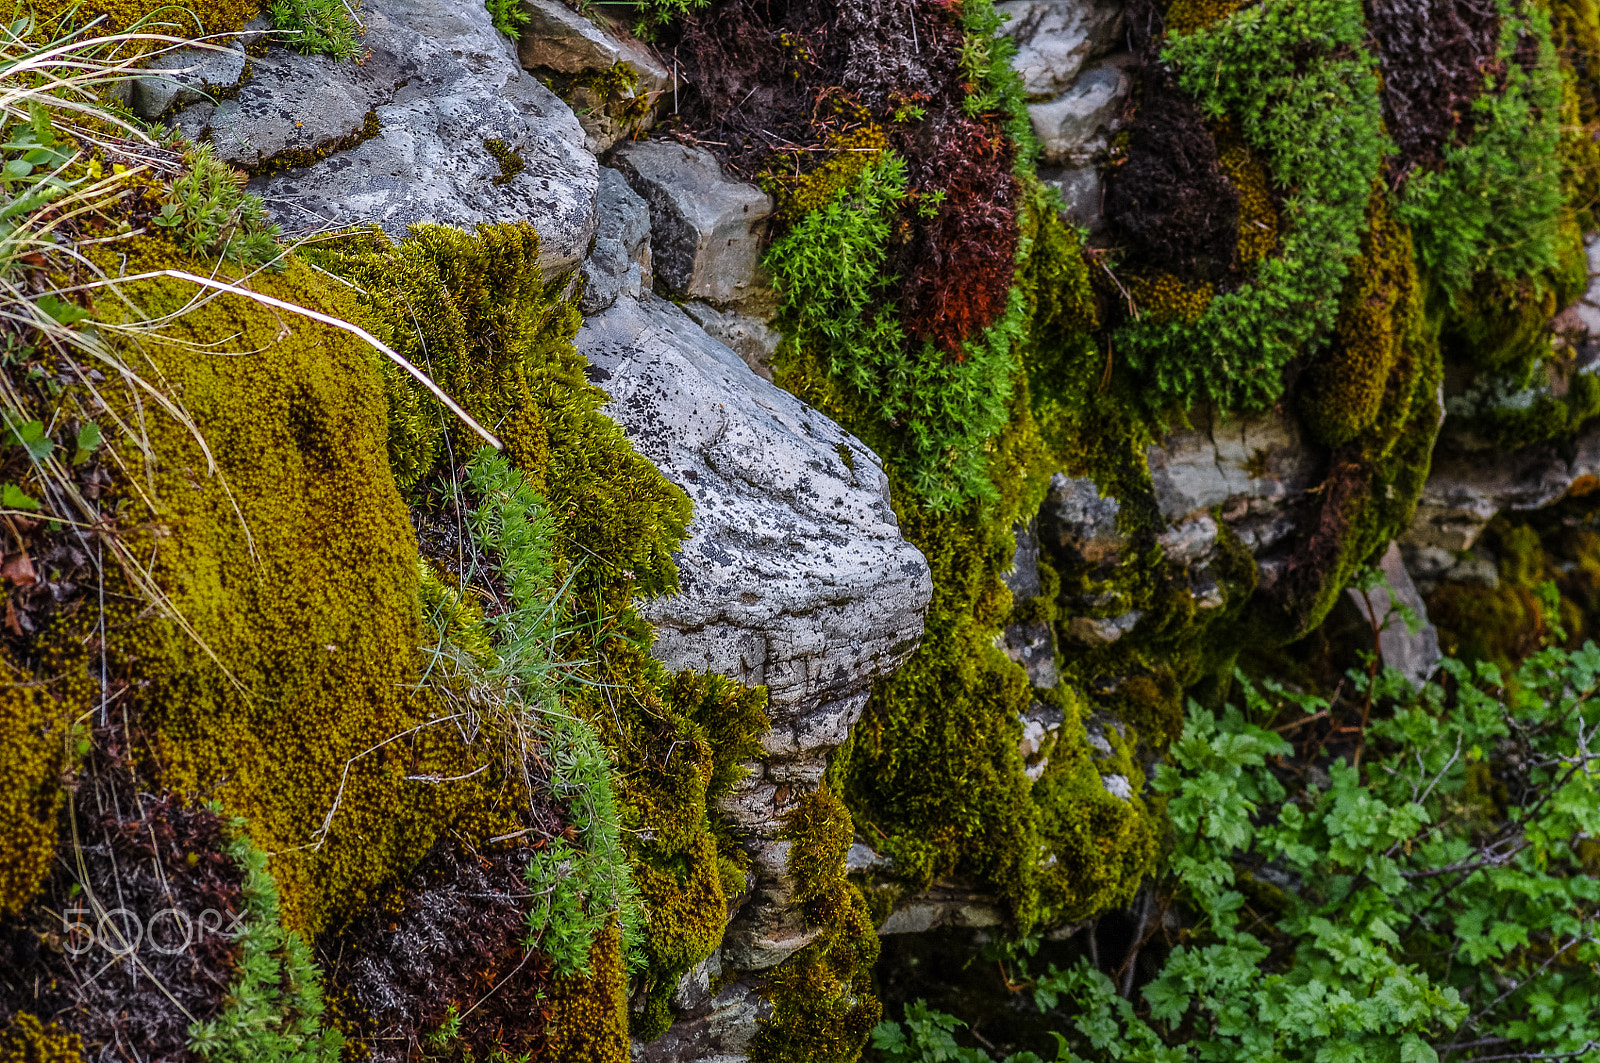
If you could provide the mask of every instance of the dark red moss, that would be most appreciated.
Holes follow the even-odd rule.
[[[1104,210],[1117,245],[1124,251],[1124,260],[1144,268],[1207,281],[1217,280],[1235,265],[1240,196],[1219,165],[1217,144],[1194,103],[1156,67],[1145,67],[1144,93],[1128,132],[1126,153],[1108,179]]]

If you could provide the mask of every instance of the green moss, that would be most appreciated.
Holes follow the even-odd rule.
[[[208,1063],[338,1063],[343,1042],[336,1030],[322,1026],[323,1004],[319,973],[301,936],[282,928],[276,886],[267,870],[267,858],[246,836],[242,819],[231,822],[229,853],[244,871],[242,929],[236,938],[238,978],[228,991],[227,1005],[218,1017],[195,1023],[189,1028],[190,1048]]]
[[[237,32],[260,12],[259,0],[193,0],[180,4],[169,3],[164,0],[27,0],[27,5],[36,16],[48,24],[71,17],[73,25],[82,26],[101,16],[105,19],[94,28],[99,35],[135,31],[193,38],[206,35]],[[151,47],[132,42],[130,48]]]
[[[757,736],[765,730],[765,690],[748,690],[720,677],[668,673],[647,653],[652,633],[633,607],[633,595],[666,593],[677,585],[671,554],[683,537],[690,510],[685,496],[630,447],[620,429],[599,411],[608,396],[584,378],[585,362],[570,343],[580,321],[574,304],[557,299],[565,279],[543,284],[538,268],[538,237],[530,225],[483,227],[475,234],[422,226],[398,246],[373,233],[356,233],[318,248],[320,264],[363,288],[361,317],[380,338],[420,364],[481,423],[495,426],[530,487],[544,495],[556,524],[557,578],[571,581],[572,633],[560,651],[568,661],[583,662],[568,708],[587,719],[616,758],[621,819],[640,890],[656,913],[644,935],[646,1010],[634,1034],[646,1039],[660,1033],[671,1016],[665,1004],[678,977],[717,945],[726,919],[727,882],[739,876],[740,852],[711,806],[736,782],[740,763],[760,755]],[[411,489],[453,453],[475,447],[423,388],[390,372],[389,454],[402,488]]]
[[[626,1000],[627,968],[622,955],[620,931],[612,925],[597,939],[591,950],[588,967],[592,974],[555,980],[549,993],[548,1047],[550,1059],[577,1063],[626,1063],[630,1059]]]
[[[1055,859],[1039,871],[1041,904],[1053,923],[1072,921],[1130,903],[1144,877],[1155,869],[1161,831],[1141,796],[1145,780],[1134,756],[1134,746],[1112,727],[1103,727],[1101,733],[1114,749],[1110,757],[1092,758],[1090,746],[1082,742],[1057,742],[1043,776],[1033,789],[1033,800],[1038,810],[1041,839]],[[1120,798],[1107,790],[1101,776],[1118,775],[1128,782],[1132,799]],[[1069,734],[1083,726],[1073,711],[1063,729]]]
[[[16,1015],[5,1029],[0,1031],[0,1063],[81,1063],[81,1042],[78,1035],[70,1033],[53,1022],[45,1024],[34,1015],[24,1012]]]
[[[826,783],[806,796],[785,815],[780,837],[791,842],[786,869],[796,885],[794,900],[804,908],[808,924],[820,931],[814,941],[774,970],[764,991],[773,1006],[771,1015],[760,1022],[750,1050],[754,1063],[852,1063],[859,1058],[869,1034],[881,1016],[881,1006],[872,991],[871,969],[879,953],[878,937],[862,892],[844,877],[844,859],[855,835],[851,816]]]
[[[512,149],[505,140],[497,138],[484,139],[484,147],[495,160],[500,168],[500,174],[492,179],[493,183],[498,186],[509,182],[525,169],[526,163],[519,153]]]
[[[1235,122],[1245,144],[1260,153],[1275,186],[1296,192],[1284,202],[1280,254],[1263,258],[1246,284],[1210,299],[1198,317],[1131,321],[1116,332],[1115,344],[1145,376],[1151,392],[1146,401],[1154,409],[1212,401],[1227,409],[1258,409],[1273,403],[1282,392],[1281,369],[1310,341],[1332,325],[1349,258],[1358,250],[1363,209],[1385,155],[1375,64],[1363,48],[1365,29],[1362,6],[1354,0],[1265,0],[1188,33],[1169,35],[1162,57],[1177,68],[1181,86],[1194,96],[1209,119]]]

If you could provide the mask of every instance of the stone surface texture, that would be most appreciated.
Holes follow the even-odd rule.
[[[179,48],[157,55],[144,65],[152,73],[132,81],[129,104],[134,113],[145,119],[159,118],[171,109],[208,100],[214,94],[238,86],[248,62],[243,42],[233,40],[212,45],[197,45]]]
[[[611,95],[581,77],[566,79],[562,94],[572,106],[586,134],[586,148],[597,155],[606,152],[621,139],[652,128],[662,100],[675,84],[670,70],[656,53],[618,24],[595,11],[580,14],[556,0],[523,0],[522,9],[528,18],[517,41],[517,56],[524,67],[539,74],[574,75],[608,75],[617,67],[627,66],[638,83],[629,92],[628,101],[644,96],[651,102],[642,114],[624,120],[613,113]]]
[[[650,206],[652,252],[657,277],[671,292],[725,307],[764,297],[768,290],[760,261],[766,221],[774,208],[769,196],[753,185],[726,179],[714,155],[673,141],[653,140],[626,144],[614,153],[614,163]]]
[[[689,494],[695,506],[689,537],[678,557],[681,593],[652,602],[643,611],[656,627],[655,655],[670,667],[720,672],[768,688],[771,731],[762,739],[768,756],[721,806],[740,832],[752,859],[755,887],[725,933],[718,962],[732,972],[769,970],[815,937],[794,904],[786,866],[789,842],[777,839],[782,815],[820,782],[827,752],[843,741],[864,707],[872,679],[899,666],[917,644],[933,586],[925,559],[900,536],[888,497],[888,480],[875,455],[833,423],[756,375],[738,356],[668,301],[650,295],[641,301],[625,297],[586,321],[576,342],[589,361],[591,377],[613,397],[606,409],[640,451]],[[751,1011],[722,992],[690,1016],[681,1030],[643,1049],[644,1059],[684,1059],[683,1051],[730,1051],[728,1038],[709,1031]]]
[[[1095,62],[1086,67],[1070,87],[1053,99],[1029,105],[1030,120],[1041,147],[1040,165],[1076,169],[1090,167],[1096,154],[1106,150],[1133,88],[1134,57],[1125,52]]]
[[[584,132],[569,107],[518,65],[509,40],[494,28],[484,5],[436,0],[369,0],[362,8],[368,58],[360,65],[269,46],[233,99],[190,106],[173,123],[191,135],[209,137],[225,160],[260,175],[250,185],[290,232],[375,222],[396,239],[412,224],[431,222],[470,229],[481,223],[527,219],[542,235],[541,268],[551,278],[580,264],[595,231],[598,163],[584,148]],[[485,144],[501,140],[523,165],[509,174]]]
[[[602,167],[600,171],[596,233],[594,247],[580,270],[586,286],[580,307],[587,316],[610,308],[621,296],[637,299],[650,291],[653,277],[650,243],[650,225],[648,207],[616,170]]]
[[[1112,0],[1009,0],[995,4],[995,11],[1008,20],[1000,31],[1014,39],[1019,49],[1012,65],[1023,75],[1025,90],[1031,98],[1054,96],[1069,88],[1088,61],[1111,50],[1120,40],[1125,5]]]

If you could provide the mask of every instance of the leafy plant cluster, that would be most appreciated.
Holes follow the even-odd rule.
[[[486,0],[486,6],[490,13],[493,24],[497,30],[505,34],[513,40],[519,40],[524,26],[529,22],[531,17],[521,6],[521,0]]]
[[[1473,134],[1468,138],[1453,137],[1442,149],[1440,167],[1411,172],[1395,207],[1397,216],[1414,227],[1419,262],[1447,293],[1462,292],[1477,274],[1490,270],[1508,279],[1531,276],[1556,267],[1562,197],[1561,111],[1564,90],[1548,12],[1538,3],[1501,0],[1497,69],[1490,72],[1471,108]],[[1531,43],[1534,59],[1526,69],[1518,54]]]
[[[969,2],[962,5],[962,40],[959,61],[964,83],[970,88],[961,106],[970,118],[994,114],[1001,116],[1004,133],[1015,148],[1015,169],[1018,174],[1030,174],[1039,148],[1027,107],[1027,95],[1022,75],[1011,65],[1018,48],[1012,37],[998,33],[1006,18],[994,9],[993,2]]]
[[[524,874],[534,896],[527,917],[527,947],[546,952],[557,975],[587,974],[592,944],[611,919],[619,922],[629,953],[636,951],[644,914],[622,844],[609,755],[588,723],[564,710],[559,693],[571,672],[557,661],[554,645],[561,636],[566,585],[556,589],[552,562],[555,525],[543,498],[530,488],[506,457],[486,446],[467,466],[467,491],[479,502],[468,520],[474,543],[494,560],[495,570],[509,597],[510,609],[487,623],[494,635],[494,659],[484,675],[491,689],[507,689],[511,696],[509,727],[516,736],[515,769],[527,773],[525,744],[537,740],[549,777],[544,783],[564,805],[576,835],[571,841],[557,836],[534,854]]]
[[[238,979],[229,990],[228,1005],[219,1017],[193,1024],[189,1032],[192,1051],[209,1063],[337,1063],[345,1041],[335,1028],[322,1025],[323,1005],[320,975],[301,936],[281,926],[277,886],[267,868],[267,855],[255,846],[245,831],[245,820],[235,817],[230,821],[228,853],[245,872],[242,887],[244,929],[236,939]]]
[[[1281,368],[1307,343],[1332,325],[1349,260],[1358,250],[1367,199],[1389,146],[1383,131],[1375,64],[1364,48],[1365,25],[1362,5],[1356,0],[1265,0],[1201,30],[1170,40],[1162,54],[1209,119],[1235,121],[1245,140],[1264,154],[1275,185],[1289,191],[1283,206],[1283,235],[1278,253],[1263,260],[1248,283],[1212,298],[1197,320],[1133,321],[1116,332],[1114,346],[1149,375],[1160,403],[1188,406],[1211,400],[1228,409],[1256,409],[1272,404],[1282,392]]]
[[[1139,998],[1125,998],[1107,976],[1085,963],[1065,972],[1053,968],[1033,989],[1041,1008],[1073,1003],[1072,1036],[1062,1041],[1060,1058],[1171,1063],[1196,1060],[1414,1063],[1453,1059],[1600,1059],[1600,877],[1600,700],[1600,649],[1590,642],[1580,650],[1544,649],[1504,677],[1495,666],[1445,659],[1444,678],[1416,692],[1396,673],[1347,676],[1375,710],[1356,756],[1300,777],[1280,765],[1292,748],[1269,724],[1288,706],[1312,715],[1329,708],[1324,698],[1242,683],[1243,703],[1218,715],[1191,703],[1185,729],[1154,784],[1166,796],[1174,839],[1168,872],[1195,921]]]
[[[339,61],[355,58],[361,50],[357,37],[361,29],[353,13],[354,4],[341,0],[274,0],[268,10],[275,28],[284,32],[283,38],[287,46],[305,55],[323,54]]]
[[[946,512],[968,501],[995,497],[985,447],[1007,421],[1015,364],[1013,347],[1025,328],[1025,305],[1020,293],[1013,288],[1003,318],[965,343],[959,356],[950,359],[931,343],[910,342],[899,323],[895,297],[897,277],[885,275],[887,244],[894,219],[907,194],[904,162],[892,152],[886,152],[826,206],[809,214],[773,244],[766,259],[780,297],[778,320],[790,349],[808,352],[864,412],[879,429],[872,442],[895,464],[931,509]]]
[[[211,143],[205,142],[190,147],[185,154],[186,172],[166,189],[161,210],[151,221],[157,226],[167,230],[181,249],[194,256],[216,256],[243,266],[281,265],[283,253],[277,242],[282,228],[268,220],[261,197],[243,190],[247,177],[216,157]]]

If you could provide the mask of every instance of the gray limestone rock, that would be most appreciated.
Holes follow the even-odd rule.
[[[1104,194],[1104,177],[1095,165],[1083,165],[1059,170],[1041,170],[1040,179],[1057,190],[1065,207],[1064,215],[1071,221],[1086,228],[1092,235],[1104,232],[1105,224],[1103,208]]]
[[[369,0],[362,8],[369,58],[362,64],[301,55],[275,45],[253,63],[253,74],[232,100],[194,105],[179,114],[174,124],[192,135],[209,135],[226,161],[259,174],[249,187],[263,196],[274,217],[292,231],[375,222],[396,239],[412,224],[430,222],[472,229],[476,224],[528,219],[542,235],[540,267],[549,278],[578,266],[594,233],[598,166],[584,147],[584,133],[570,108],[518,65],[508,40],[494,28],[484,5],[443,0]],[[505,166],[488,145],[489,140],[503,143]]]
[[[648,207],[616,170],[602,167],[599,172],[597,223],[594,247],[581,270],[586,285],[580,308],[587,314],[594,314],[609,308],[621,295],[636,299],[649,291],[652,279]]]
[[[1072,478],[1058,472],[1053,476],[1049,491],[1040,511],[1038,522],[1040,541],[1068,553],[1073,559],[1091,564],[1114,563],[1125,544],[1116,524],[1120,507],[1116,499],[1102,498],[1092,479]]]
[[[1040,163],[1047,166],[1083,167],[1089,164],[1097,152],[1104,151],[1133,87],[1132,69],[1135,57],[1125,53],[1101,60],[1087,67],[1069,88],[1051,100],[1029,105],[1030,120],[1040,143]]]
[[[1042,619],[1030,622],[1013,624],[1005,628],[999,638],[999,644],[1006,654],[1026,671],[1031,685],[1045,690],[1053,687],[1060,681],[1055,659],[1055,648],[1051,625]]]
[[[782,340],[782,334],[761,317],[743,313],[736,309],[721,310],[705,302],[691,301],[683,304],[684,311],[710,335],[736,352],[763,379],[772,380],[771,362]]]
[[[1443,447],[1437,449],[1412,525],[1398,540],[1409,564],[1426,547],[1453,553],[1471,548],[1486,525],[1499,511],[1536,509],[1560,498],[1579,477],[1600,475],[1600,425],[1592,425],[1567,446],[1537,445],[1514,451],[1460,451]]]
[[[1231,502],[1254,513],[1270,513],[1284,502],[1315,485],[1319,477],[1319,454],[1303,435],[1293,414],[1272,412],[1258,417],[1221,418],[1203,408],[1190,414],[1194,428],[1169,433],[1160,444],[1149,448],[1148,456],[1156,497],[1161,513],[1170,520],[1182,519],[1201,510]]]
[[[1068,88],[1086,63],[1114,48],[1120,37],[1125,5],[1117,0],[1010,0],[994,5],[997,12],[1008,20],[1000,31],[1015,40],[1019,50],[1011,65],[1022,74],[1026,91],[1032,98],[1053,96]]]
[[[708,301],[720,307],[761,299],[767,290],[760,259],[766,220],[774,208],[770,197],[755,186],[726,179],[717,160],[709,152],[671,141],[653,140],[626,144],[614,154],[614,163],[650,206],[653,259],[657,275],[671,292]]]
[[[1109,645],[1132,631],[1143,618],[1141,610],[1131,610],[1117,616],[1105,618],[1075,617],[1069,621],[1068,631],[1073,640],[1092,647]]]
[[[1426,606],[1404,563],[1399,547],[1392,541],[1377,565],[1388,583],[1365,593],[1352,587],[1345,591],[1349,609],[1353,609],[1359,622],[1380,624],[1378,639],[1379,655],[1384,666],[1400,671],[1415,688],[1420,688],[1434,672],[1442,657],[1436,628],[1427,621]],[[1394,606],[1403,606],[1411,610],[1422,623],[1417,632],[1411,632],[1400,615],[1390,611]]]
[[[244,45],[235,40],[211,45],[192,45],[157,55],[144,66],[152,73],[132,81],[129,103],[135,114],[148,119],[158,118],[170,109],[206,100],[216,91],[237,86],[248,64]]]
[[[612,395],[607,408],[637,449],[691,496],[695,509],[688,539],[678,556],[681,593],[649,603],[642,611],[657,630],[653,653],[671,669],[694,668],[768,686],[771,730],[762,740],[768,755],[720,806],[741,832],[753,860],[754,890],[725,933],[721,962],[735,970],[764,970],[781,962],[815,936],[794,903],[786,869],[787,843],[777,839],[783,814],[820,783],[827,752],[843,741],[864,707],[873,678],[896,669],[917,645],[933,586],[922,554],[901,538],[888,497],[888,480],[875,455],[832,422],[764,380],[671,303],[651,295],[641,302],[626,297],[586,321],[575,342],[590,362],[591,378]]]
[[[927,562],[900,536],[888,496],[888,480],[874,454],[831,421],[758,377],[729,349],[712,339],[671,303],[653,297],[642,303],[626,299],[587,321],[575,342],[591,363],[595,380],[613,396],[606,412],[622,425],[637,448],[689,494],[696,508],[690,537],[678,559],[682,592],[646,607],[657,630],[656,654],[673,667],[705,668],[770,688],[771,751],[796,754],[816,744],[810,735],[847,731],[817,709],[857,696],[907,657],[919,639],[932,588]]]

